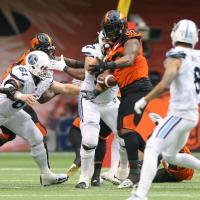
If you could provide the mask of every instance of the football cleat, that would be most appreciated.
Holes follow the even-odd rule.
[[[76,187],[74,188],[81,189],[88,189],[89,187],[89,185],[85,182],[80,182],[74,186]]]
[[[138,196],[134,194],[133,196],[125,200],[148,200],[148,198],[147,197],[141,198],[143,197],[138,197]]]
[[[46,174],[41,174],[40,179],[40,184],[43,186],[48,186],[54,184],[59,184],[64,182],[68,179],[67,178],[66,174],[56,174],[51,172]]]
[[[74,174],[78,172],[79,167],[75,164],[73,163],[70,167],[67,172],[67,178],[74,176]]]
[[[120,189],[128,188],[132,188],[133,186],[133,184],[131,180],[130,179],[126,179],[117,187]]]
[[[112,183],[115,185],[119,185],[121,182],[118,178],[114,177],[114,175],[108,172],[104,172],[106,173],[102,173],[101,176],[102,179]]]
[[[149,116],[152,121],[157,125],[159,124],[162,119],[163,118],[159,115],[155,113],[149,113]]]

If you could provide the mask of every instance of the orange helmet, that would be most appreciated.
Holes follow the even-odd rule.
[[[123,14],[116,10],[109,10],[104,16],[101,23],[102,29],[106,37],[110,39],[111,41],[115,41],[126,31],[127,27],[127,18],[123,16]]]
[[[33,38],[31,41],[31,46],[32,50],[38,50],[43,51],[48,54],[51,58],[55,57],[55,51],[56,47],[54,45],[53,41],[49,35],[45,33],[37,33]]]

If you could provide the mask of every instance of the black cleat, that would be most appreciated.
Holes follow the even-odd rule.
[[[88,187],[86,183],[84,182],[80,182],[74,186],[76,187],[74,188],[83,189],[88,189]]]
[[[100,182],[100,177],[92,177],[91,184],[91,186],[98,187],[99,187],[101,183]]]

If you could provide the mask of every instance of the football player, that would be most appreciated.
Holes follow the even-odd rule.
[[[139,184],[137,189],[129,199],[132,200],[147,200],[147,195],[157,171],[157,163],[158,157],[161,153],[164,160],[171,164],[188,168],[200,169],[200,160],[187,153],[178,153],[186,143],[188,139],[190,131],[197,125],[199,116],[198,110],[200,81],[199,77],[200,73],[199,60],[199,51],[195,50],[194,48],[198,41],[198,29],[195,23],[190,20],[184,19],[175,24],[171,32],[171,36],[173,48],[166,53],[166,58],[163,63],[164,63],[165,71],[162,79],[152,91],[137,101],[135,105],[135,112],[140,113],[144,109],[148,102],[162,94],[170,88],[170,97],[168,113],[167,115],[154,130],[153,134],[147,142],[144,154],[144,159]]]
[[[56,47],[53,40],[48,34],[44,33],[38,33],[31,39],[30,44],[30,49],[26,50],[18,60],[9,67],[8,68],[4,74],[2,79],[4,80],[11,71],[15,65],[25,65],[26,56],[31,52],[37,50],[43,51],[44,52],[48,54],[51,59],[56,59],[55,53]],[[81,69],[74,69],[77,68],[82,68],[84,67],[84,63],[80,61],[64,57],[64,65],[61,65],[65,68],[65,72],[69,74],[80,79],[82,79],[83,70]],[[33,121],[39,129],[42,134],[44,138],[44,143],[47,153],[47,158],[48,156],[48,150],[46,142],[46,138],[47,132],[46,128],[41,124],[35,111],[31,107],[27,105],[22,109],[30,115]],[[16,136],[17,135],[10,130],[3,126],[1,126],[2,134],[0,134],[0,146],[1,146],[9,141],[12,141]],[[41,97],[38,101],[41,103],[44,103],[48,101],[53,98],[56,94],[57,93],[52,92],[48,92],[46,91]],[[50,63],[52,64],[60,66],[60,61],[55,61],[54,63]]]
[[[148,67],[147,62],[143,54],[142,47],[141,34],[127,28],[127,19],[119,11],[115,10],[110,10],[103,17],[101,26],[104,34],[112,43],[110,50],[106,52],[106,57],[103,62],[101,59],[98,64],[89,64],[88,71],[92,74],[99,73],[103,71],[110,70],[116,78],[121,94],[121,102],[119,106],[118,114],[117,125],[118,132],[120,137],[124,140],[128,158],[129,162],[130,170],[128,178],[121,184],[126,185],[131,185],[135,184],[139,181],[140,173],[140,163],[138,159],[138,150],[141,145],[144,151],[145,143],[143,140],[142,144],[138,139],[137,133],[135,129],[139,122],[142,116],[142,112],[138,115],[134,110],[135,102],[149,92],[152,88],[151,82],[148,77]]]
[[[64,182],[67,178],[65,174],[55,174],[51,172],[48,166],[47,158],[47,154],[43,143],[43,139],[42,135],[37,127],[32,120],[30,115],[21,109],[26,105],[26,104],[30,106],[36,105],[37,101],[46,90],[50,88],[53,92],[58,93],[73,95],[77,95],[79,92],[79,87],[69,84],[64,84],[57,82],[53,80],[52,72],[47,69],[51,65],[50,60],[47,54],[41,51],[32,51],[27,56],[25,65],[18,65],[14,66],[4,79],[1,85],[0,92],[0,125],[2,125],[26,140],[30,144],[31,148],[31,154],[40,169],[40,177],[41,185],[45,186]]]

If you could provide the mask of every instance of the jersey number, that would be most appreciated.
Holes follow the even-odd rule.
[[[22,76],[28,76],[27,70],[25,68],[21,67],[19,67],[20,72],[21,70]]]
[[[199,67],[195,67],[194,70],[194,81],[196,89],[197,94],[199,94],[200,92],[200,68]]]
[[[12,107],[16,109],[20,108],[26,103],[20,100],[18,100],[12,104]]]

